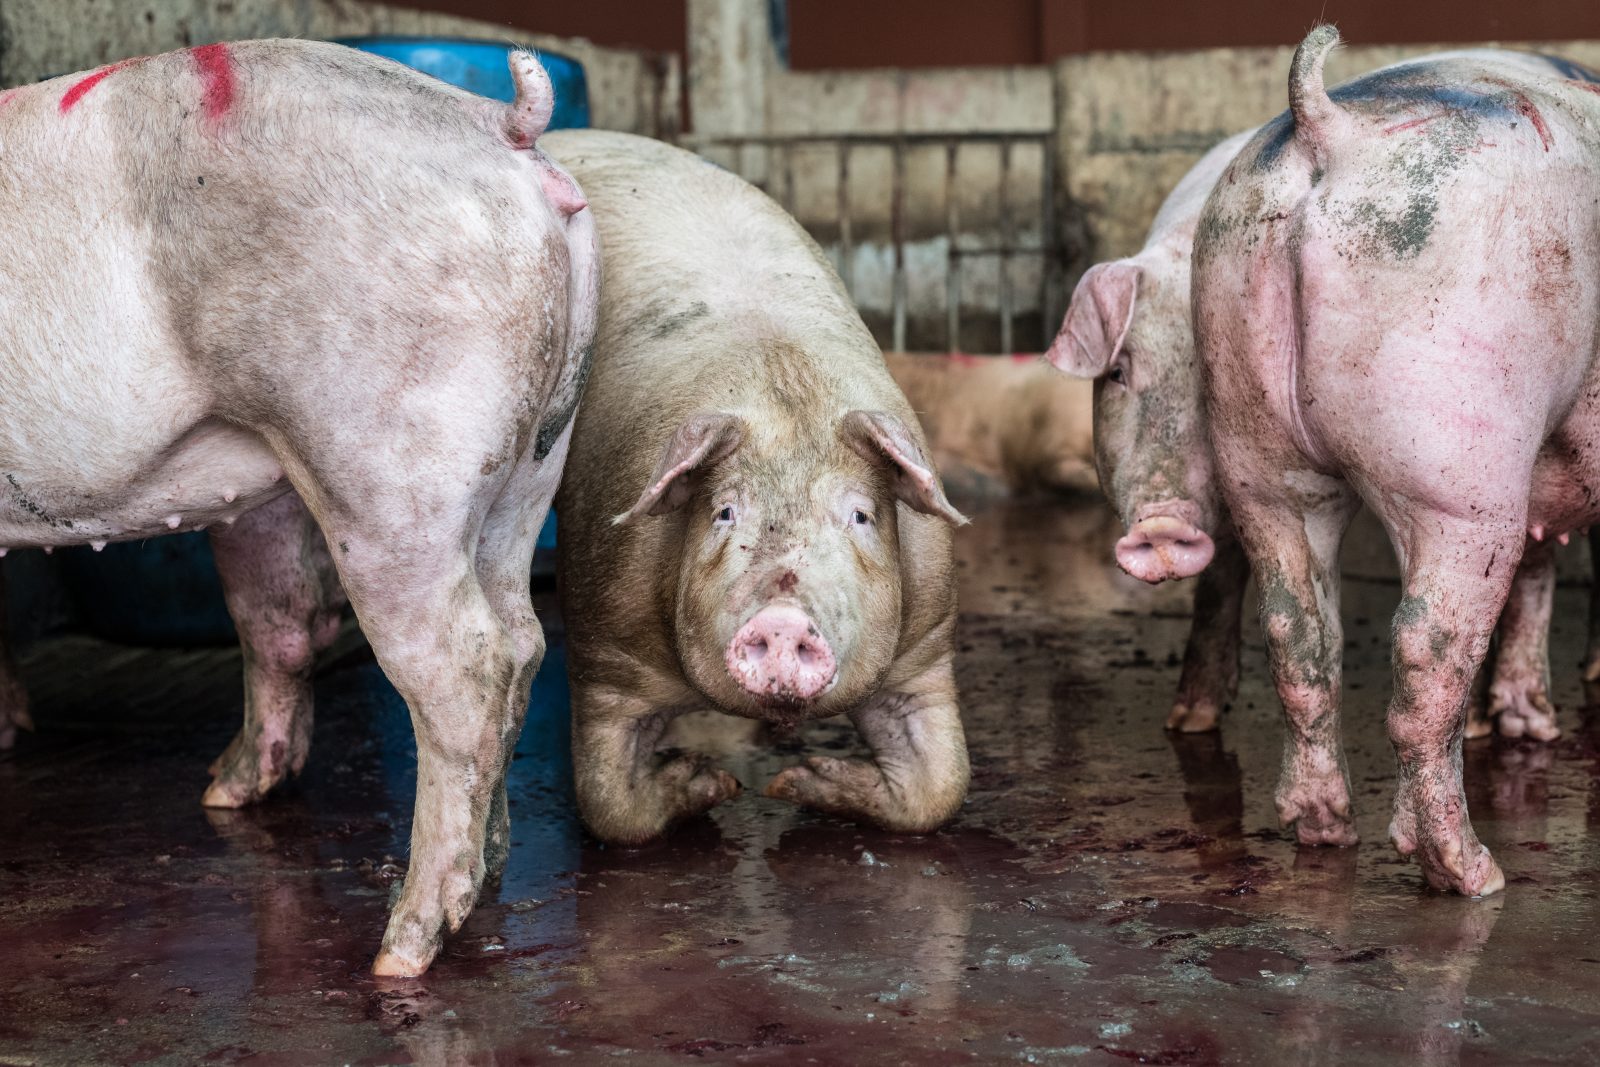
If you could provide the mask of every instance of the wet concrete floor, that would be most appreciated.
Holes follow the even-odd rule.
[[[552,647],[511,775],[515,849],[505,876],[423,980],[378,983],[367,973],[407,842],[414,759],[404,706],[360,646],[320,673],[315,748],[304,776],[257,809],[231,814],[200,809],[206,765],[236,730],[240,700],[236,652],[123,650],[75,637],[41,643],[24,660],[41,730],[0,760],[0,1064],[162,1063],[766,1063],[1600,1063],[1600,712],[1586,717],[1578,679],[1587,589],[1563,583],[1552,642],[1564,736],[1558,743],[1470,742],[1465,767],[1473,822],[1508,874],[1505,895],[1477,902],[1431,892],[1385,841],[1394,765],[1382,728],[1393,568],[1368,525],[1347,555],[1347,740],[1363,844],[1348,850],[1301,850],[1276,825],[1271,801],[1282,736],[1257,629],[1248,627],[1242,694],[1219,735],[1171,736],[1162,730],[1187,626],[1187,588],[1151,590],[1117,574],[1108,561],[1115,530],[1099,504],[1071,507],[991,506],[958,536],[963,608],[958,662],[975,774],[971,800],[951,827],[926,839],[884,834],[747,794],[651,849],[604,849],[583,836],[573,812],[566,745],[564,651],[551,610]],[[755,787],[803,750],[856,748],[848,726],[824,723],[784,751],[735,751],[726,763]]]

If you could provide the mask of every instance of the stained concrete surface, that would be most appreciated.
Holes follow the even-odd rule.
[[[1115,532],[1103,508],[991,507],[958,535],[963,604],[958,663],[974,767],[972,798],[948,830],[923,838],[885,834],[746,794],[651,849],[606,849],[583,837],[573,813],[565,738],[564,648],[551,610],[552,646],[511,776],[514,851],[506,874],[422,981],[377,982],[368,975],[391,885],[403,870],[414,765],[405,708],[366,653],[348,650],[320,673],[315,747],[305,776],[253,811],[203,812],[204,768],[238,726],[237,654],[226,650],[131,652],[73,637],[37,645],[24,661],[41,729],[0,763],[0,1063],[735,1063],[1592,1063],[1600,1061],[1600,713],[1587,718],[1577,677],[1587,589],[1562,585],[1552,642],[1564,736],[1558,743],[1471,742],[1464,758],[1473,822],[1508,874],[1505,895],[1480,902],[1435,893],[1385,843],[1394,762],[1383,733],[1388,621],[1398,590],[1369,526],[1348,558],[1346,735],[1363,844],[1348,850],[1300,850],[1276,824],[1271,801],[1282,736],[1256,627],[1248,627],[1243,690],[1220,735],[1172,736],[1161,731],[1187,626],[1187,588],[1150,590],[1115,573],[1107,559]],[[849,728],[828,722],[782,750],[735,751],[726,763],[757,788],[801,750],[853,750]]]

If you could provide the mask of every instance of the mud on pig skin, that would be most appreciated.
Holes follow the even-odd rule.
[[[1062,328],[1046,357],[1068,375],[1094,379],[1095,458],[1101,483],[1128,530],[1115,549],[1118,562],[1130,575],[1152,582],[1198,576],[1194,618],[1177,695],[1166,726],[1190,733],[1215,728],[1237,689],[1240,613],[1249,572],[1218,486],[1207,429],[1191,319],[1190,264],[1200,213],[1220,174],[1257,131],[1250,130],[1216,145],[1177,185],[1162,206],[1138,255],[1091,267],[1077,286]],[[1466,736],[1481,737],[1498,728],[1503,735],[1553,741],[1560,733],[1549,697],[1548,624],[1554,577],[1553,559],[1543,547],[1525,557],[1510,604],[1500,625],[1491,678],[1474,690]],[[1516,52],[1473,50],[1424,57],[1423,61],[1478,57],[1542,77],[1578,69],[1565,61]],[[1592,655],[1588,675],[1600,678],[1600,654]]]
[[[373,969],[385,975],[425,971],[447,930],[458,928],[508,844],[503,772],[545,644],[527,585],[534,541],[560,475],[593,334],[598,263],[592,221],[572,180],[535,146],[555,103],[548,75],[527,53],[510,57],[517,98],[508,106],[457,90],[386,60],[325,43],[258,41],[213,45],[122,63],[9,91],[0,116],[0,468],[0,546],[83,545],[213,526],[229,605],[245,641],[249,694],[244,731],[218,762],[208,803],[243,804],[304,758],[310,711],[305,673],[314,644],[326,637],[334,568],[383,669],[409,704],[418,739],[418,786],[409,870]],[[325,549],[290,494],[298,494],[326,540]]]
[[[1600,171],[1597,83],[1565,63],[1530,64],[1481,54],[1426,59],[1376,72],[1326,92],[1321,67],[1338,34],[1324,25],[1302,42],[1289,76],[1290,111],[1262,129],[1233,161],[1205,207],[1196,236],[1193,295],[1196,336],[1222,489],[1261,588],[1263,628],[1290,735],[1277,797],[1279,814],[1306,843],[1351,843],[1355,837],[1340,735],[1341,639],[1336,553],[1351,517],[1363,502],[1381,519],[1401,562],[1403,597],[1394,618],[1394,687],[1387,720],[1400,771],[1390,835],[1402,854],[1415,854],[1430,884],[1472,895],[1498,892],[1505,879],[1467,820],[1460,755],[1469,691],[1503,607],[1527,620],[1526,602],[1547,603],[1548,589],[1526,587],[1518,562],[1539,566],[1548,534],[1590,526],[1600,513],[1600,383],[1595,322],[1600,321],[1600,210],[1590,192]]]
[[[1089,383],[1055,374],[1034,355],[978,356],[961,353],[884,353],[888,368],[919,418],[935,461],[949,490],[974,495],[1000,493],[1018,496],[1091,492],[1098,486],[1093,465],[1092,388]]]
[[[783,727],[823,716],[849,715],[873,751],[871,762],[814,756],[774,777],[766,794],[902,831],[932,830],[955,812],[966,792],[968,765],[952,671],[955,602],[949,526],[964,521],[945,498],[915,418],[837,277],[815,244],[776,204],[741,179],[691,154],[638,136],[565,130],[548,138],[549,149],[576,175],[591,200],[607,259],[594,366],[557,509],[563,523],[558,572],[569,632],[576,794],[585,823],[604,840],[637,844],[736,795],[741,785],[700,755],[660,752],[672,721],[689,712],[717,711]]]

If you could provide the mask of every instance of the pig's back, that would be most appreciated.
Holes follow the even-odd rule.
[[[670,433],[689,415],[706,410],[730,410],[747,416],[760,428],[784,416],[769,403],[776,379],[793,379],[804,389],[803,418],[820,426],[854,408],[885,410],[910,419],[910,408],[885,367],[882,355],[825,257],[804,230],[773,201],[733,173],[690,153],[648,138],[605,131],[557,131],[540,142],[581,185],[595,215],[604,264],[597,355],[574,436],[571,471],[591,469],[601,452],[617,483],[606,504],[631,505]],[[755,359],[753,353],[782,349],[782,358]],[[604,438],[585,432],[585,424],[609,428]]]

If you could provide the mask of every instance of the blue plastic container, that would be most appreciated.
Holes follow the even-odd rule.
[[[139,542],[113,544],[97,555],[84,547],[65,551],[59,571],[90,632],[108,639],[136,645],[226,644],[237,638],[227,611],[208,539],[204,533],[188,533]],[[337,43],[393,59],[448,83],[494,99],[511,101],[515,94],[506,59],[516,46],[497,42],[461,39],[393,36],[342,38]],[[591,125],[586,77],[582,63],[562,55],[539,51],[537,56],[551,77],[556,99],[550,129],[585,128]],[[535,572],[545,572],[550,566],[549,551],[556,542],[555,516],[552,511],[539,535]]]

